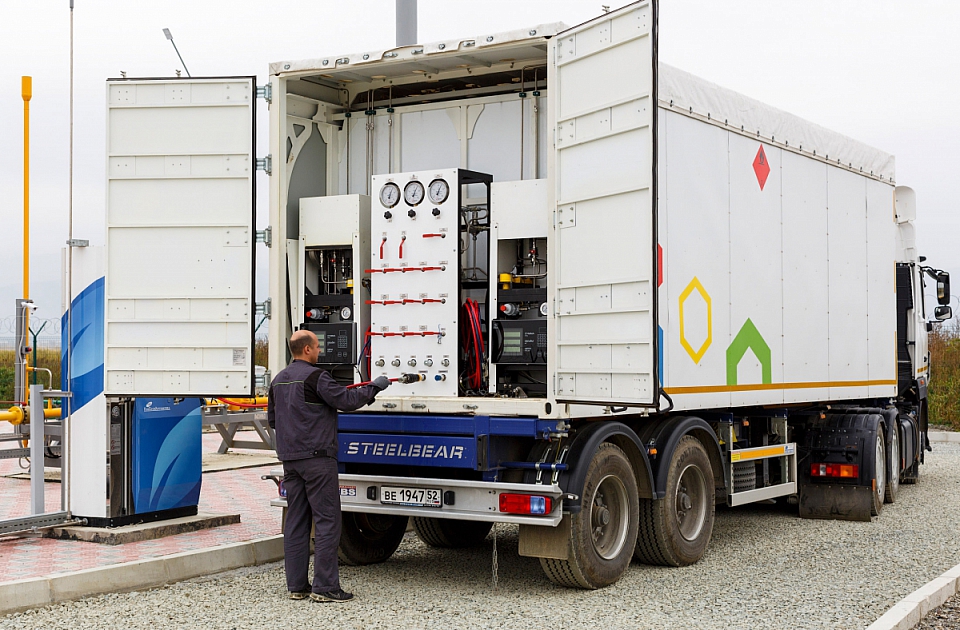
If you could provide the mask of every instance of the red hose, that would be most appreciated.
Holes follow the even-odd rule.
[[[218,400],[226,404],[242,408],[257,409],[262,409],[267,407],[267,404],[256,404],[242,403],[231,399],[223,398],[215,398]]]

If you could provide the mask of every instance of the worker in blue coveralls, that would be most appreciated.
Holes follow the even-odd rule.
[[[315,366],[320,350],[318,340],[313,331],[301,330],[293,333],[288,343],[294,361],[274,378],[269,390],[268,422],[275,430],[277,456],[283,463],[287,505],[284,544],[286,583],[291,599],[300,600],[308,598],[320,602],[349,602],[354,596],[341,588],[337,553],[341,532],[341,512],[337,464],[338,448],[337,434],[338,410],[353,411],[371,403],[379,392],[391,385],[383,375],[367,385],[348,389],[337,383],[328,372]],[[310,520],[315,524],[314,578],[312,588],[308,580]]]

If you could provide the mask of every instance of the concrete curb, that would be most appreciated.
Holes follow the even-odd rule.
[[[244,567],[274,562],[283,558],[283,535],[269,537],[131,562],[44,577],[0,583],[0,615],[98,594],[139,590]]]
[[[958,581],[960,581],[960,566],[959,564],[906,597],[869,626],[867,630],[909,630],[915,627],[928,612],[940,606],[948,599],[958,592]]]
[[[960,443],[960,432],[948,431],[928,431],[928,437],[931,442],[939,442]]]

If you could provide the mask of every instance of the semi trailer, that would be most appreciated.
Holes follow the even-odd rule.
[[[384,562],[396,551],[409,521],[425,544],[457,548],[482,542],[495,522],[518,524],[520,555],[538,557],[550,580],[569,587],[599,588],[617,581],[632,560],[671,567],[696,563],[709,545],[716,507],[778,500],[795,505],[800,517],[869,520],[896,499],[900,483],[916,483],[927,444],[928,334],[934,321],[950,318],[948,274],[926,265],[915,244],[915,193],[896,183],[893,156],[659,62],[656,1],[633,3],[572,28],[558,24],[338,56],[273,63],[265,87],[251,77],[110,80],[105,380],[107,397],[237,395],[253,392],[252,338],[256,319],[269,318],[269,378],[290,360],[285,341],[295,329],[314,330],[321,343],[320,365],[346,386],[386,376],[397,382],[367,408],[338,417],[343,561],[358,564]],[[253,278],[257,242],[269,247],[269,301],[256,305]],[[257,232],[254,208],[257,169],[269,174],[269,226]],[[257,158],[254,121],[259,98],[269,106],[269,155]],[[935,284],[938,306],[924,304],[925,283]],[[145,241],[158,256],[141,256]]]

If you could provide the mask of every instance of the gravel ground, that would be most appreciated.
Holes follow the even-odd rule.
[[[436,550],[425,546],[409,533],[394,558],[382,565],[342,568],[342,584],[359,599],[346,605],[287,601],[280,563],[226,573],[143,592],[104,595],[0,618],[0,628],[212,628],[216,629],[306,627],[322,619],[324,626],[339,628],[553,628],[560,627],[651,628],[864,628],[900,599],[960,562],[960,445],[936,444],[928,456],[918,485],[901,487],[900,498],[871,523],[800,520],[781,507],[764,505],[718,511],[712,542],[704,559],[695,566],[677,569],[633,564],[616,585],[593,592],[562,589],[548,582],[536,559],[517,556],[517,529],[501,525],[499,540],[499,588],[494,591],[491,581],[492,540],[476,550]]]
[[[956,595],[948,600],[938,608],[930,612],[922,619],[920,624],[916,626],[916,630],[939,630],[956,629],[960,628],[960,595]]]

